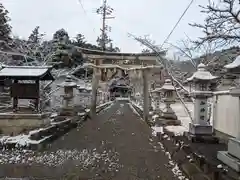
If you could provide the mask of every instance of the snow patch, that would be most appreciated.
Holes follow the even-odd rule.
[[[130,108],[134,113],[135,114],[140,117],[141,117],[141,116],[133,106],[131,103],[128,103],[128,104]],[[142,117],[141,120],[143,120]]]
[[[185,127],[181,126],[165,126],[164,128],[168,131],[174,133],[175,136],[183,136],[184,132],[188,131],[187,130]]]
[[[157,136],[158,132],[159,133],[163,134],[163,127],[160,127],[155,126],[151,127],[152,129],[152,134],[153,136]]]
[[[38,152],[23,150],[24,151],[16,150],[4,150],[0,151],[0,164],[23,164],[34,165],[40,164],[48,166],[55,167],[63,165],[64,163],[68,161],[72,161],[78,166],[79,166],[84,169],[91,168],[99,168],[101,163],[98,162],[103,162],[104,166],[110,171],[119,171],[119,170],[122,166],[119,162],[119,154],[120,153],[109,150],[110,151],[97,152],[96,148],[91,150],[87,149],[84,149],[80,151],[78,150],[58,150],[55,152]]]

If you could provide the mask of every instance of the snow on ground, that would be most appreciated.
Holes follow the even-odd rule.
[[[164,127],[167,131],[172,132],[173,132],[175,136],[183,136],[184,132],[188,131],[187,130],[185,127],[181,126],[168,126]]]
[[[31,140],[30,137],[31,135],[40,131],[44,129],[41,128],[39,129],[33,130],[28,133],[30,134],[22,134],[15,136],[2,136],[0,139],[0,143],[3,144],[11,143],[16,144],[16,147],[20,147],[27,146],[30,144],[38,144],[40,143],[49,137],[49,136],[46,137],[40,140]]]
[[[108,168],[108,170],[111,170],[118,171],[121,166],[119,163],[119,153],[115,152],[109,151],[98,152],[96,148],[91,150],[87,149],[84,149],[80,151],[76,150],[58,150],[55,152],[36,152],[25,150],[22,151],[18,150],[4,150],[0,151],[0,164],[23,164],[34,165],[32,164],[38,165],[36,164],[43,165],[53,167],[61,166],[65,163],[70,161],[76,165],[76,166],[80,166],[84,169],[85,168],[95,168],[93,167],[99,163],[97,162],[103,161],[104,163]]]
[[[168,164],[165,164],[165,166],[169,167],[175,176],[176,177],[180,180],[188,180],[180,169],[176,162],[173,161],[170,153],[167,151],[166,150],[161,142],[160,141],[156,143],[159,145],[159,146],[162,152],[164,152],[166,156],[167,156],[169,160]],[[163,127],[155,127],[155,130],[160,131],[161,131],[161,128]],[[166,134],[163,138],[165,138],[170,139]],[[155,148],[156,148],[156,146],[152,146]],[[154,133],[153,136],[155,136]],[[152,139],[149,140],[152,141]]]
[[[133,102],[128,103],[128,104],[130,108],[134,113],[140,117],[141,117],[141,116],[136,110],[131,103]],[[140,107],[139,106],[139,108],[140,108]]]
[[[160,144],[161,149],[165,154],[168,157],[169,161],[167,165],[166,166],[173,168],[171,169],[173,173],[176,177],[178,177],[179,180],[190,180],[187,178],[186,177],[180,169],[176,162],[173,161],[170,153],[167,151],[166,150],[161,142],[158,142],[159,146]],[[165,137],[163,138],[170,138],[167,136]]]
[[[155,126],[150,128],[152,128],[152,134],[153,136],[157,136],[157,133],[161,133],[162,135],[163,131],[163,127],[159,127]]]

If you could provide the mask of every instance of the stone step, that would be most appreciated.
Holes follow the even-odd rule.
[[[217,155],[217,158],[225,164],[230,167],[234,170],[238,172],[240,172],[240,160],[235,157],[231,156],[227,151],[219,151]]]

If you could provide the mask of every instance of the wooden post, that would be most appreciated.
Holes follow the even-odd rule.
[[[39,80],[37,80],[35,81],[37,88],[38,93],[37,91],[38,95],[38,96],[35,101],[35,108],[36,112],[39,112],[39,108],[40,98],[40,84]]]
[[[148,80],[148,69],[144,69],[142,70],[143,80],[143,88],[144,104],[143,112],[144,120],[147,121],[148,121],[149,111],[149,95]]]
[[[14,112],[17,111],[18,107],[18,98],[17,97],[13,97],[13,110]],[[16,83],[17,85],[18,81],[19,80],[14,80],[14,85]],[[11,88],[15,87],[13,88],[17,87],[16,86],[11,85],[12,87]]]
[[[101,71],[99,69],[95,68],[94,68],[93,72],[92,83],[92,92],[91,107],[90,112],[91,118],[94,118],[96,114],[96,110],[97,98],[97,92],[99,83],[99,79],[101,75]],[[99,65],[99,63],[97,59],[95,62],[96,65]]]

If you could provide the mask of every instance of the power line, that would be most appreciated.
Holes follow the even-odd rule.
[[[191,0],[191,1],[188,5],[186,9],[185,9],[183,13],[180,17],[177,22],[174,26],[173,28],[168,35],[160,47],[160,49],[162,49],[164,45],[169,39],[176,28],[186,13],[192,4],[193,4],[194,0]]]
[[[89,18],[88,17],[87,11],[86,11],[82,2],[82,0],[78,0],[79,3],[85,15],[88,19],[89,20],[91,21],[91,19]],[[97,34],[95,28],[92,29],[95,34]],[[92,24],[91,22],[89,23]]]

